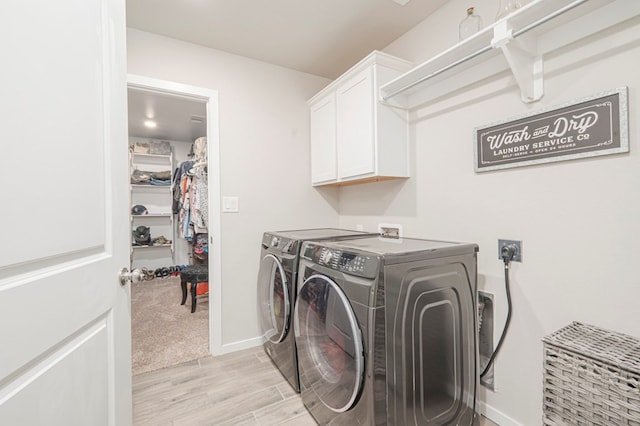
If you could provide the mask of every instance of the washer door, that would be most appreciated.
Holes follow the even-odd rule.
[[[273,343],[279,343],[283,341],[287,334],[289,328],[291,308],[289,294],[289,281],[280,261],[273,254],[268,254],[262,259],[259,272],[258,283],[258,293],[260,310],[259,314],[262,334],[264,341],[269,341]]]
[[[340,413],[349,410],[357,400],[362,385],[364,369],[364,361],[362,337],[354,312],[345,294],[333,280],[321,275],[313,275],[305,280],[299,291],[295,311],[296,340],[298,348],[301,383],[304,379],[305,387],[310,387],[325,406],[334,411]]]

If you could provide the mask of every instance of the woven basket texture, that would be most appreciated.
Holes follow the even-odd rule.
[[[640,426],[640,339],[578,322],[573,323],[544,338],[543,424],[556,426],[577,425],[603,425]]]

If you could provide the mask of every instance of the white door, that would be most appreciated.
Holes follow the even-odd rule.
[[[128,206],[127,189],[125,0],[4,0],[0,18],[0,43],[2,55],[0,70],[0,173],[2,185],[0,255],[0,425],[127,425],[131,423],[130,323],[129,287],[119,285],[118,270],[128,264],[127,220]]]

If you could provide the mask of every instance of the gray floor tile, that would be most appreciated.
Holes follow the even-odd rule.
[[[135,426],[270,426],[277,425],[300,426],[316,426],[315,422],[305,409],[299,396],[277,370],[261,348],[253,348],[213,358],[209,357],[163,369],[133,376],[133,409]],[[480,426],[498,426],[483,417]]]

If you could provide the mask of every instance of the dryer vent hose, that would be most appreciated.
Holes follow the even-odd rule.
[[[512,308],[512,304],[510,292],[509,273],[509,269],[510,259],[507,257],[503,257],[505,265],[505,291],[507,299],[508,310],[507,311],[507,316],[503,330],[500,338],[487,364],[482,372],[479,377],[483,378],[487,374],[493,364],[496,357],[500,350],[508,330],[510,324],[511,318]]]

